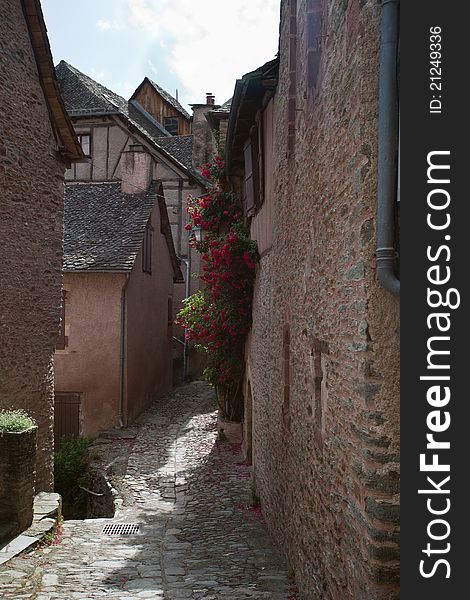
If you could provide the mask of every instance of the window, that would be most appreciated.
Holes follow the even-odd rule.
[[[65,350],[68,344],[68,338],[65,334],[65,325],[66,303],[66,299],[67,293],[64,288],[62,291],[62,296],[61,317],[60,326],[58,339],[56,343],[56,350]]]
[[[297,44],[297,0],[291,0],[289,7],[289,52],[288,56],[289,62],[289,87],[287,101],[287,142],[288,158],[292,159],[294,155],[294,151],[296,135],[297,95],[297,81],[298,67]]]
[[[327,343],[314,338],[314,342],[310,354],[311,384],[312,394],[311,399],[311,403],[308,407],[308,414],[313,417],[314,435],[317,443],[317,447],[321,449],[323,444],[324,426],[324,416],[326,412],[328,403],[328,381],[327,383],[329,347]]]
[[[291,425],[290,404],[290,387],[291,383],[290,378],[290,329],[288,324],[284,325],[283,338],[283,350],[282,354],[283,364],[283,393],[282,416],[285,427],[289,430]]]
[[[77,137],[80,144],[84,153],[86,157],[91,157],[91,136],[88,132],[87,134],[78,134]]]
[[[255,192],[254,188],[253,171],[253,158],[251,141],[248,141],[244,147],[244,155],[245,177],[244,181],[245,201],[245,211],[247,216],[253,215],[254,210],[254,196]]]
[[[164,126],[167,131],[173,135],[178,135],[179,131],[179,118],[177,117],[165,117],[164,120]]]
[[[252,127],[250,131],[250,137],[244,147],[245,179],[244,178],[245,196],[245,207],[246,215],[250,216],[256,213],[262,205],[264,199],[263,182],[263,154],[261,119],[257,119],[258,124]]]
[[[311,0],[307,5],[307,39],[306,43],[307,47],[307,81],[309,89],[315,91],[318,87],[320,64],[322,49],[323,15],[322,0]]]
[[[167,309],[168,315],[168,326],[172,326],[173,324],[173,300],[172,296],[169,296],[168,299]]]
[[[145,233],[143,241],[142,267],[143,272],[150,274],[152,273],[152,236],[153,228],[149,219],[145,229]]]

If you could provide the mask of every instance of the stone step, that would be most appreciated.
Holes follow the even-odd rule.
[[[52,531],[57,519],[61,514],[61,498],[59,494],[53,493],[40,492],[34,499],[34,505],[33,522],[30,528],[7,543],[0,547],[0,565],[8,561],[15,556],[40,542],[47,533]],[[1,526],[4,526],[12,527],[10,523]]]

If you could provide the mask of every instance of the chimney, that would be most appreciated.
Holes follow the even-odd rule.
[[[152,177],[152,169],[153,163],[152,158],[143,145],[139,144],[131,144],[128,149],[121,154],[120,166],[121,174],[121,189],[124,194],[140,194],[148,190]]]
[[[207,114],[216,108],[215,101],[215,96],[210,92],[206,92],[206,103],[190,104],[193,111],[192,125],[193,143],[192,161],[196,169],[207,163],[209,159],[216,149],[216,144],[210,124],[207,118]]]

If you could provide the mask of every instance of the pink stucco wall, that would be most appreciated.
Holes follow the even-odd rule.
[[[131,421],[148,405],[152,394],[160,394],[168,390],[172,384],[172,328],[168,320],[168,300],[173,294],[173,271],[164,235],[160,231],[160,217],[158,205],[152,210],[151,221],[154,229],[152,239],[152,274],[142,272],[142,250],[138,255],[127,287],[126,368],[126,380],[125,419]]]
[[[64,286],[67,292],[65,325],[68,344],[66,350],[56,351],[54,360],[56,392],[73,392],[81,394],[80,418],[81,422],[81,435],[95,436],[100,429],[118,425],[120,345],[120,305],[121,289],[125,279],[125,274],[101,273],[67,273],[64,277]]]

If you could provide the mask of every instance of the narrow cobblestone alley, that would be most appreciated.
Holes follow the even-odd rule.
[[[194,382],[175,389],[173,393],[158,401],[139,419],[133,430],[136,434],[118,490],[120,506],[113,519],[94,519],[65,522],[62,542],[15,558],[0,569],[0,596],[4,598],[45,600],[64,599],[111,598],[128,599],[149,598],[171,600],[204,598],[237,600],[241,598],[287,600],[289,584],[285,562],[270,540],[260,511],[252,508],[250,502],[251,468],[241,463],[239,446],[217,440],[215,400],[211,391],[204,382]],[[140,533],[129,536],[108,536],[101,534],[106,523],[129,523],[139,525]]]

